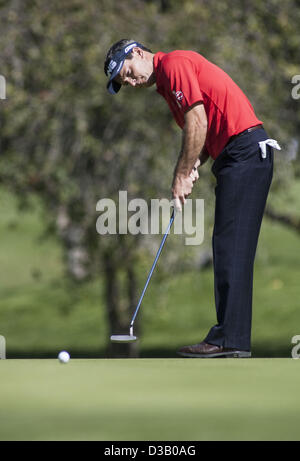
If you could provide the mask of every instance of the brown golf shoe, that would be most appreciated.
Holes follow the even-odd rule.
[[[207,343],[203,341],[203,342],[193,345],[183,347],[179,349],[177,353],[182,357],[199,358],[241,358],[247,358],[251,357],[251,352],[247,351],[243,351],[236,349],[229,348],[225,348],[221,346],[212,345]]]

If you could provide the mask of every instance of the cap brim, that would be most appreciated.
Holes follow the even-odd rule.
[[[107,87],[108,92],[113,95],[117,93],[120,90],[121,86],[122,85],[114,81],[115,77],[118,75],[122,68],[124,63],[124,59],[121,61],[120,61],[118,65],[112,73],[108,82]]]
[[[107,89],[109,93],[113,95],[117,93],[120,89],[121,88],[121,84],[118,83],[113,80],[110,80],[107,85]]]

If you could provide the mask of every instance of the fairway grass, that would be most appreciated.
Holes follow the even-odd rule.
[[[0,360],[0,440],[105,440],[109,441],[128,440],[165,441],[236,440],[299,440],[300,407],[299,394],[300,360],[286,359],[93,359],[71,359],[68,364],[60,364],[58,360],[46,359],[26,360]]]

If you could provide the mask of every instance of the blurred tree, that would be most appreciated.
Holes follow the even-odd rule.
[[[192,49],[198,51],[228,72],[245,92],[253,104],[259,117],[264,121],[271,137],[276,137],[282,145],[283,153],[277,156],[277,165],[273,190],[275,196],[292,183],[299,168],[298,156],[292,165],[285,155],[291,138],[297,143],[299,136],[299,102],[291,99],[291,76],[299,72],[300,0],[276,0],[245,2],[238,0],[234,4],[228,0],[212,3],[207,0],[141,1],[76,0],[30,1],[15,0],[0,3],[0,23],[2,35],[0,72],[7,80],[7,100],[1,102],[1,136],[0,181],[20,196],[21,203],[26,203],[27,194],[34,192],[43,200],[45,207],[45,224],[50,232],[56,231],[65,249],[66,266],[70,275],[79,281],[102,274],[106,283],[106,302],[109,333],[127,333],[129,319],[136,304],[137,293],[144,279],[138,277],[137,264],[143,260],[150,262],[157,249],[158,239],[143,236],[115,235],[100,237],[96,231],[96,204],[100,198],[111,198],[118,202],[118,190],[128,190],[128,198],[169,198],[173,170],[180,147],[180,134],[163,100],[151,89],[141,92],[128,88],[115,97],[107,95],[103,64],[106,53],[111,44],[122,38],[134,38],[154,50]],[[193,196],[206,197],[206,223],[212,222],[213,178],[205,166]],[[176,258],[186,261],[198,254],[194,248],[183,248],[180,239],[174,239],[167,245],[176,245]],[[180,266],[165,256],[166,266],[175,270]],[[125,354],[137,355],[136,346],[131,345]],[[111,355],[124,352],[110,348]]]

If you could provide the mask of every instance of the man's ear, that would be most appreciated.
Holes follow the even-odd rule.
[[[138,47],[134,47],[132,50],[133,55],[138,56],[142,58],[144,57],[144,53],[142,49]]]

